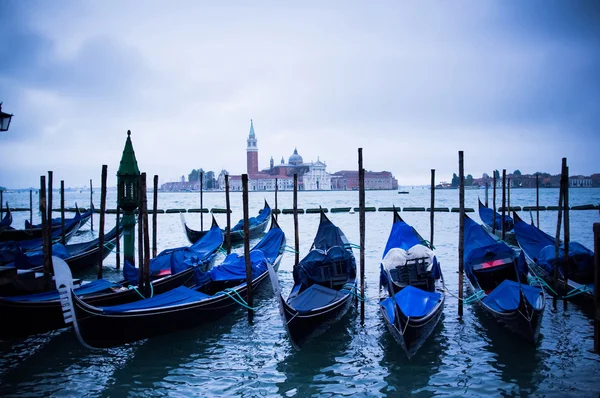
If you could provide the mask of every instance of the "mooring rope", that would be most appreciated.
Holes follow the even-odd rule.
[[[257,307],[250,307],[243,297],[241,296],[237,290],[231,288],[227,288],[222,291],[222,292],[229,297],[235,302],[240,305],[250,310],[255,311],[257,310]],[[237,298],[231,294],[231,292],[235,293],[235,295],[239,298]]]
[[[575,288],[570,291],[565,295],[561,298],[566,299],[571,298],[580,294],[585,293],[589,291],[592,291],[592,289],[589,289],[587,286],[583,285],[578,286],[580,287]]]

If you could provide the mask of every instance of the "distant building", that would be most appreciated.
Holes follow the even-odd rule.
[[[365,171],[365,190],[398,190],[398,183],[397,179],[393,177],[392,173],[388,171],[377,172]],[[332,189],[337,190],[358,190],[358,170],[344,170],[334,173],[331,177],[331,181]]]
[[[569,178],[569,187],[591,187],[593,186],[592,182],[592,178],[588,177],[586,177],[579,175],[581,176],[573,176]]]

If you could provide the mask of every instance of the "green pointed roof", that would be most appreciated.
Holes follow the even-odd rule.
[[[255,134],[253,126],[253,122],[251,118],[251,125],[250,129],[249,138],[255,138]]]
[[[120,163],[119,170],[118,168],[117,176],[132,175],[140,175],[140,173],[130,137],[131,133],[129,129],[127,133],[127,138]]]

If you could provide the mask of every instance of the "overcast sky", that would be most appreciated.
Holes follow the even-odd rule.
[[[363,147],[366,170],[391,170],[402,185],[427,184],[431,167],[437,169],[437,181],[449,181],[458,168],[458,150],[465,150],[465,171],[476,177],[493,169],[559,172],[562,157],[567,156],[571,174],[600,173],[600,2],[596,1],[334,1],[70,1],[29,1],[1,0],[0,5],[0,97],[5,112],[15,113],[9,132],[0,133],[0,186],[15,188],[39,185],[39,176],[50,170],[68,186],[87,186],[91,177],[99,183],[102,163],[109,165],[109,186],[113,186],[127,132],[130,128],[140,170],[159,175],[161,183],[173,180],[195,168],[239,174],[246,171],[246,138],[253,118],[259,149],[259,168],[268,168],[270,156],[287,159],[296,147],[306,161],[325,160],[328,172],[357,168],[357,147]]]

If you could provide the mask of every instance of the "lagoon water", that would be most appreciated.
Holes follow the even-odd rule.
[[[253,325],[249,325],[245,310],[239,309],[210,324],[106,350],[87,350],[79,344],[73,332],[67,329],[0,344],[0,396],[85,396],[116,397],[241,395],[246,396],[405,396],[412,394],[423,396],[598,396],[600,392],[600,356],[592,353],[593,320],[572,303],[565,312],[560,301],[556,311],[549,301],[544,316],[539,344],[533,346],[504,331],[476,307],[466,305],[462,321],[457,317],[457,299],[448,294],[443,317],[435,331],[412,360],[408,360],[389,334],[378,311],[378,264],[392,224],[392,212],[367,212],[366,217],[366,313],[363,327],[356,308],[322,336],[297,353],[287,339],[268,279],[254,298],[257,309]],[[450,293],[457,294],[457,275],[458,213],[436,213],[434,243]],[[430,206],[430,190],[415,187],[406,195],[399,195],[394,191],[370,191],[366,193],[366,206]],[[358,192],[300,192],[298,202],[300,208],[358,206]],[[158,214],[158,250],[188,245],[178,214]],[[592,224],[600,221],[599,210],[571,211],[571,238],[593,249]],[[199,207],[199,193],[159,193],[158,209]],[[318,214],[299,215],[300,255],[304,256],[311,245],[319,220]],[[343,230],[351,242],[359,243],[358,217],[357,213],[329,213],[329,218]],[[571,189],[570,205],[600,203],[600,189]],[[402,212],[402,217],[425,237],[429,238],[429,214],[424,212]],[[293,253],[286,253],[278,271],[284,295],[292,288]],[[535,189],[512,189],[511,205],[535,206]],[[250,197],[250,216],[255,215],[266,200],[274,207],[274,192],[251,192]],[[436,190],[436,207],[458,207],[458,190]],[[540,227],[551,235],[555,233],[557,215],[556,211],[541,211]],[[66,192],[66,205],[88,207],[90,192]],[[29,207],[29,192],[4,194],[4,199],[13,207]],[[287,237],[289,247],[294,243],[293,216],[280,214],[279,222]],[[225,207],[225,193],[210,192],[204,195],[204,207]],[[93,232],[87,223],[72,242],[88,240],[96,236],[100,219],[95,215]],[[540,205],[558,205],[558,189],[541,189]],[[240,192],[231,193],[232,224],[242,217]],[[120,273],[114,269],[115,257],[112,253],[105,261],[104,277],[117,280]],[[484,191],[468,190],[466,194],[466,207],[477,208],[477,196],[483,199]],[[279,208],[292,208],[292,192],[279,193]],[[190,227],[200,229],[200,213],[185,213]],[[13,226],[21,227],[29,212],[14,212]],[[108,208],[115,208],[115,191],[108,193]],[[227,222],[224,213],[215,216],[222,227]],[[114,215],[108,215],[107,230],[114,226]],[[95,206],[99,210],[100,194],[94,194]],[[54,207],[59,207],[59,195],[54,192]],[[204,214],[204,226],[210,225],[210,215]],[[519,212],[522,218],[529,220],[529,212]],[[95,269],[83,277],[94,278]],[[475,220],[480,221],[477,213],[469,213]],[[40,219],[36,211],[34,221]]]

